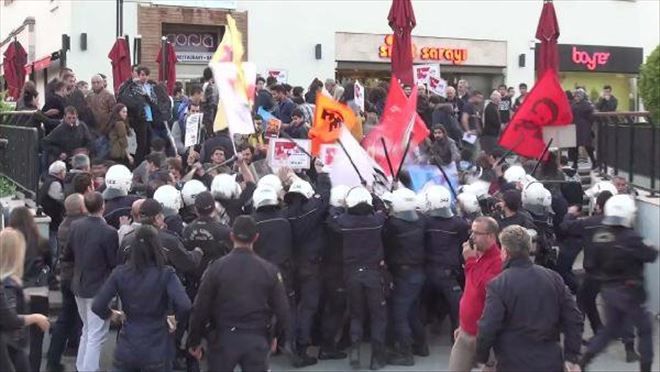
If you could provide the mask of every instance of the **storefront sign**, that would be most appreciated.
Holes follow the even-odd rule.
[[[643,49],[641,48],[604,46],[559,44],[559,69],[566,72],[573,71],[602,72],[637,74],[643,61]],[[540,48],[540,44],[536,44],[537,62],[538,60],[538,52]]]
[[[164,34],[174,47],[177,58],[181,63],[194,64],[207,64],[210,60],[218,45],[219,36],[217,32],[203,31],[198,31],[179,30],[168,32],[164,31]]]
[[[413,36],[411,51],[414,63],[437,63],[443,65],[497,66],[506,66],[507,61],[506,50],[506,42],[502,41],[442,38],[436,37],[429,37]],[[351,33],[338,32],[335,36],[336,60],[341,61],[372,62],[388,62],[391,58],[393,39],[392,35]]]

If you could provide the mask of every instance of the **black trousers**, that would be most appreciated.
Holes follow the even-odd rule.
[[[143,120],[138,119],[131,121],[131,126],[135,133],[137,145],[136,153],[134,158],[135,160],[134,164],[139,164],[143,161],[145,157],[149,152],[149,145],[148,132],[149,134],[148,125],[150,124]]]
[[[452,325],[452,329],[457,329],[459,322],[459,304],[462,294],[462,290],[459,284],[456,276],[453,270],[440,267],[436,265],[429,265],[426,269],[427,280],[433,293],[442,295],[448,304],[449,306],[449,313]]]
[[[577,168],[578,152],[578,147],[573,147],[575,148],[569,148],[568,153],[569,160],[573,162],[573,166],[576,170]],[[587,152],[590,159],[592,163],[592,165],[596,165],[596,161],[594,153],[594,147],[589,145],[584,145],[586,146],[583,146]]]
[[[593,333],[596,334],[604,327],[596,304],[596,299],[601,290],[601,282],[588,275],[587,274],[577,294],[577,302],[580,309],[586,316],[589,320]],[[620,337],[625,345],[634,344],[634,340],[633,323],[632,319],[624,318],[623,324],[620,325],[621,329]]]
[[[362,341],[364,333],[364,327],[366,318],[365,309],[367,309],[370,322],[370,333],[372,344],[384,345],[385,341],[387,311],[383,285],[383,277],[379,269],[359,268],[345,268],[345,280],[351,321],[350,330],[350,336],[352,344],[356,344]]]
[[[347,309],[347,296],[341,266],[330,264],[322,268],[322,278],[324,305],[321,325],[322,343],[322,347],[333,349],[336,347],[336,338],[338,334],[343,327],[345,314]]]
[[[70,281],[61,281],[62,308],[57,320],[51,328],[51,338],[48,353],[48,366],[56,366],[60,364],[62,356],[68,344],[71,345],[77,345],[79,342],[82,325],[73,293],[70,288]]]
[[[298,345],[307,346],[311,345],[311,334],[315,316],[318,310],[321,290],[321,281],[319,264],[311,262],[305,262],[297,264],[296,271],[296,278],[295,282],[297,299],[296,334],[295,338]]]
[[[264,372],[268,370],[269,345],[267,337],[265,333],[263,335],[251,332],[222,330],[218,335],[217,340],[209,341],[208,366],[208,371],[234,371],[236,366],[240,366],[242,371],[247,372]]]

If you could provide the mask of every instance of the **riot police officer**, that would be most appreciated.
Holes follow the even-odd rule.
[[[179,211],[183,204],[181,194],[174,186],[168,185],[162,185],[154,192],[153,199],[159,202],[163,207],[164,221],[169,231],[174,233],[181,238],[183,230],[183,221],[179,213]]]
[[[553,213],[551,208],[552,200],[552,195],[540,182],[532,182],[524,186],[522,193],[522,201],[523,207],[529,214],[532,218],[535,228],[536,236],[532,236],[535,263],[553,269],[556,267],[557,257],[557,252],[554,247],[556,241],[555,238],[553,220]]]
[[[338,348],[336,337],[343,328],[344,322],[344,317],[347,307],[347,298],[342,266],[343,252],[342,240],[340,234],[326,226],[325,230],[327,242],[326,248],[323,254],[323,263],[321,271],[323,305],[321,327],[321,343],[318,356],[318,360],[339,359],[347,358],[347,354]],[[336,185],[331,190],[330,197],[329,216],[337,216],[345,212],[346,208],[345,199],[350,188],[345,185]]]
[[[482,213],[477,196],[475,194],[468,192],[461,192],[457,197],[456,205],[458,214],[470,225],[476,218],[482,216]]]
[[[307,354],[307,350],[311,343],[311,333],[315,315],[318,309],[321,289],[320,276],[320,264],[325,244],[324,228],[323,223],[326,218],[331,186],[328,174],[322,171],[322,165],[316,164],[318,175],[316,192],[310,183],[299,178],[294,180],[284,198],[286,205],[285,214],[291,225],[293,237],[293,255],[295,263],[295,287],[298,300],[298,311],[296,319],[296,339],[295,350],[301,361],[301,365],[311,365],[317,363],[317,359]]]
[[[186,182],[181,190],[181,194],[183,201],[184,207],[181,209],[180,214],[182,219],[185,224],[189,224],[193,222],[197,217],[195,209],[195,199],[199,194],[208,190],[205,185],[200,181],[194,179]]]
[[[459,284],[459,278],[462,273],[462,244],[469,238],[469,226],[465,220],[453,214],[451,207],[451,196],[449,190],[442,186],[436,185],[428,188],[425,193],[425,203],[423,207],[426,217],[425,233],[426,271],[428,282],[432,292],[441,294],[449,305],[449,312],[453,330],[458,327],[458,316],[459,304],[462,294],[462,290]]]
[[[124,216],[130,216],[132,203],[140,198],[135,195],[129,195],[132,183],[133,176],[129,169],[123,165],[112,165],[106,173],[105,180],[106,187],[102,194],[105,204],[104,218],[108,224],[117,229],[120,227],[119,217]]]
[[[383,262],[384,257],[382,233],[382,229],[386,219],[386,215],[380,211],[374,212],[372,195],[364,187],[353,187],[346,196],[346,212],[338,215],[329,217],[328,226],[341,237],[344,276],[346,287],[351,321],[350,332],[351,346],[349,352],[350,365],[355,369],[360,369],[360,344],[363,337],[366,314],[363,312],[367,309],[371,325],[371,334],[372,349],[370,369],[382,369],[386,365],[385,340],[386,316],[386,304],[384,291]]]
[[[229,225],[240,215],[250,213],[248,204],[256,187],[252,174],[243,159],[239,157],[238,163],[240,173],[232,175],[224,173],[214,177],[210,188],[211,192],[221,208],[219,208],[220,221]],[[243,178],[241,184],[236,180],[239,175]]]
[[[644,243],[641,238],[632,228],[636,212],[635,200],[628,195],[614,195],[605,203],[603,225],[592,237],[595,250],[595,264],[602,274],[602,285],[601,294],[605,303],[606,324],[590,342],[579,365],[583,368],[619,334],[626,318],[631,319],[635,326],[639,337],[640,371],[645,372],[650,371],[653,359],[652,323],[650,315],[644,305],[646,298],[644,283],[644,264],[657,260],[658,251]]]
[[[383,232],[386,264],[393,276],[393,290],[391,296],[391,317],[393,324],[395,343],[395,351],[388,359],[388,364],[410,366],[414,365],[412,348],[414,333],[417,339],[422,338],[425,331],[419,316],[418,300],[425,282],[424,264],[425,260],[425,249],[424,245],[425,223],[423,217],[416,212],[416,194],[411,190],[402,188],[395,190],[392,194],[392,207],[391,214],[384,226]]]

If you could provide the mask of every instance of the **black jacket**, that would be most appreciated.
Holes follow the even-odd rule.
[[[209,263],[227,254],[231,249],[230,233],[231,229],[227,226],[219,222],[215,219],[207,217],[199,217],[183,229],[182,237],[185,247],[189,252],[198,246],[204,253],[198,273],[200,278]]]
[[[425,248],[424,244],[425,234],[425,220],[420,214],[416,220],[407,220],[394,216],[390,216],[385,223],[383,230],[383,235],[385,260],[389,268],[395,271],[397,267],[402,265],[417,266],[421,269],[425,261]]]
[[[73,277],[73,262],[63,262],[64,254],[64,247],[66,247],[68,243],[69,234],[71,226],[73,223],[85,217],[87,215],[80,214],[76,215],[66,216],[60,225],[57,234],[60,255],[59,260],[60,258],[60,280],[65,283],[69,288]]]
[[[15,371],[12,359],[8,352],[8,341],[6,335],[14,331],[19,330],[24,327],[25,323],[23,316],[18,315],[15,310],[13,305],[8,301],[4,290],[0,290],[0,364],[3,368],[3,372],[13,372]]]
[[[191,312],[188,341],[188,346],[199,346],[203,337],[207,339],[210,349],[217,347],[217,338],[213,335],[230,330],[238,332],[244,331],[262,334],[267,338],[273,313],[277,319],[277,330],[271,334],[288,333],[289,325],[288,302],[281,276],[276,267],[246,248],[236,248],[227,255],[211,264],[205,272]],[[210,334],[207,333],[207,326],[210,322]],[[209,370],[215,370],[212,365]]]
[[[259,233],[259,237],[254,246],[254,251],[262,258],[278,266],[290,263],[292,256],[293,237],[290,222],[285,216],[283,210],[275,206],[270,206],[260,208],[252,214],[257,224],[257,229]]]
[[[340,234],[343,257],[343,265],[345,270],[349,270],[360,267],[367,267],[372,269],[376,269],[380,267],[380,263],[384,258],[384,250],[382,234],[383,227],[387,218],[385,214],[381,212],[363,215],[361,214],[353,214],[348,211],[336,216],[330,216],[328,220],[328,227],[335,233]]]
[[[326,219],[329,202],[331,183],[327,173],[322,173],[318,175],[316,189],[317,194],[308,199],[300,198],[295,198],[292,204],[287,207],[284,212],[290,222],[293,235],[293,256],[296,261],[314,261],[321,258],[325,247],[324,222]]]
[[[563,371],[564,360],[576,363],[580,354],[583,326],[583,317],[572,295],[559,275],[553,271],[534,264],[526,257],[507,261],[504,265],[504,270],[487,285],[487,289],[485,306],[479,325],[475,361],[485,363],[488,359],[491,348],[494,349],[498,371]],[[560,345],[560,334],[564,334],[563,351]]]
[[[90,149],[92,144],[92,140],[90,132],[85,122],[79,121],[76,126],[71,126],[66,123],[62,122],[48,135],[42,140],[44,148],[50,154],[54,157],[58,157],[62,152],[72,157],[74,150],[80,148],[85,148]]]
[[[234,199],[218,199],[218,201],[224,209],[224,211],[229,219],[229,224],[233,225],[235,218],[241,215],[250,213],[248,206],[248,203],[251,202],[252,196],[257,186],[252,182],[248,182],[238,198]]]
[[[43,212],[51,218],[51,221],[48,228],[52,231],[57,231],[58,228],[64,217],[64,208],[63,201],[53,199],[48,193],[52,183],[57,182],[61,184],[63,189],[63,181],[54,176],[49,174],[44,177],[44,181],[38,192],[37,199],[38,203],[42,206]]]
[[[169,333],[166,318],[173,310],[176,320],[180,322],[186,318],[191,308],[191,303],[181,283],[172,268],[168,267],[158,268],[154,266],[138,271],[126,265],[120,265],[112,273],[94,300],[92,306],[92,311],[103,319],[108,319],[111,314],[109,304],[116,295],[120,298],[126,318],[118,337],[114,358],[125,363],[154,363],[170,359],[174,352],[174,344]]]
[[[580,239],[579,245],[584,248],[583,267],[587,275],[598,276],[594,259],[595,251],[593,239],[595,233],[604,226],[602,225],[603,215],[595,215],[587,218],[579,219],[570,214],[566,214],[563,221],[559,227],[559,233],[568,238]]]
[[[536,229],[534,222],[532,218],[527,211],[521,210],[509,217],[503,216],[499,218],[496,218],[501,232],[505,227],[514,225],[518,225],[523,227],[527,229]]]
[[[501,125],[501,121],[500,116],[499,107],[492,102],[491,102],[486,105],[484,112],[484,122],[482,134],[483,135],[498,137],[500,135]]]
[[[140,199],[140,197],[135,195],[127,195],[125,196],[121,196],[105,200],[105,204],[104,217],[108,224],[117,229],[120,227],[120,217],[125,216],[130,216],[131,214],[132,204],[136,201]]]
[[[428,263],[440,266],[447,269],[460,269],[462,262],[462,245],[469,237],[469,231],[470,227],[465,220],[458,216],[454,216],[449,218],[437,217],[429,217],[426,219],[425,236],[425,242],[426,258]]]
[[[186,250],[181,239],[171,232],[164,230],[159,230],[158,235],[165,258],[168,264],[174,267],[174,268],[180,276],[187,274],[195,275],[199,269],[200,263],[203,255],[198,251],[190,251]],[[136,241],[135,229],[125,236],[119,249],[119,262],[122,263],[126,262],[130,253],[131,247]]]
[[[104,283],[117,263],[118,235],[116,230],[107,224],[103,218],[95,216],[85,216],[71,225],[67,244],[64,248],[63,262],[72,262],[74,271],[71,289],[77,297],[88,298],[93,298]]]

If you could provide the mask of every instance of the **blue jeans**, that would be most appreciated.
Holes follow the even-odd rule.
[[[420,266],[419,268],[401,269],[394,271],[394,286],[391,299],[393,305],[391,305],[395,339],[402,344],[410,345],[412,342],[412,337],[413,329],[418,330],[423,327],[419,318],[418,300],[425,282],[425,272]]]

